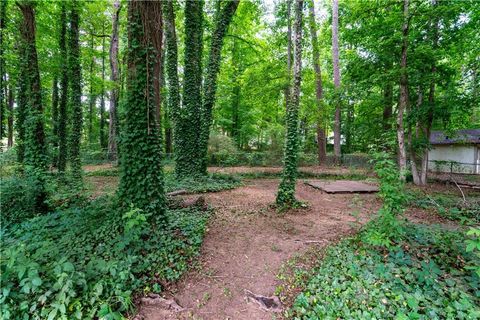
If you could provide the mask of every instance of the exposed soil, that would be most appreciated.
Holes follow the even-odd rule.
[[[199,265],[188,273],[165,295],[169,298],[174,297],[180,306],[187,309],[180,313],[168,310],[162,306],[150,305],[141,305],[140,314],[147,320],[174,319],[271,319],[273,314],[261,310],[256,303],[246,303],[245,290],[264,296],[272,296],[278,283],[276,275],[281,265],[295,254],[304,251],[313,245],[325,246],[339,238],[354,232],[358,222],[365,222],[371,213],[377,210],[379,203],[375,195],[363,195],[327,194],[306,185],[300,180],[297,186],[297,198],[308,203],[309,207],[280,215],[269,207],[274,201],[279,180],[265,179],[245,181],[245,187],[206,195],[207,202],[215,208],[202,248]]]
[[[210,220],[199,259],[190,271],[186,273],[180,281],[164,290],[162,294],[167,300],[157,297],[158,303],[143,303],[135,319],[155,320],[168,319],[278,319],[281,315],[262,310],[257,303],[247,302],[246,291],[266,297],[273,296],[276,288],[280,283],[276,276],[283,263],[294,257],[311,251],[313,246],[324,247],[337,240],[355,232],[361,224],[365,223],[380,208],[380,202],[375,194],[328,194],[304,184],[304,180],[298,180],[296,195],[298,199],[307,203],[309,207],[279,214],[269,206],[274,202],[279,180],[275,179],[244,180],[244,186],[233,190],[204,194],[208,204],[214,208],[214,213]],[[439,224],[447,228],[458,228],[457,224],[441,217],[432,210],[424,210],[417,208],[410,208],[406,213],[407,218],[415,223]],[[118,177],[89,176],[85,178],[92,187],[95,196],[115,191],[118,181]],[[211,167],[208,171],[223,173],[280,173],[281,167]],[[366,172],[338,167],[306,167],[298,169],[305,172],[337,175]],[[427,194],[438,193],[461,194],[455,185],[430,184],[426,187],[408,187]],[[165,301],[176,301],[184,311],[178,312],[166,309]],[[107,166],[90,166],[85,171],[91,171],[110,168]],[[182,196],[187,200],[196,198],[196,195]],[[464,190],[466,194],[471,192]]]

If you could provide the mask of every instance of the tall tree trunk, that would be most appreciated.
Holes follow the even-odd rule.
[[[292,40],[291,17],[291,9],[292,1],[294,0],[287,0],[287,83],[284,90],[285,107],[288,108],[290,96],[291,96],[291,83],[292,63]]]
[[[232,117],[231,135],[237,146],[241,146],[240,135],[239,111],[241,95],[241,87],[238,81],[241,71],[240,69],[242,64],[240,55],[238,51],[238,41],[234,37],[233,41],[232,52],[232,64],[234,68],[232,80],[233,84],[231,95]]]
[[[4,34],[6,27],[6,16],[7,0],[1,0],[0,5],[0,149],[2,146],[2,140],[5,134],[5,121],[6,117],[7,93],[6,79],[4,78],[5,74],[5,68],[4,45]]]
[[[154,62],[154,89],[156,109],[156,115],[157,125],[161,126],[161,112],[162,98],[161,94],[162,80],[161,81],[162,73],[162,54],[163,48],[162,44],[163,40],[163,20],[160,13],[160,20],[152,26],[156,28],[152,42],[155,47],[155,51],[157,54],[156,58]],[[159,134],[162,139],[162,132],[163,131],[159,130]],[[161,13],[161,5],[160,7],[160,11]]]
[[[421,179],[418,168],[417,163],[417,151],[414,145],[413,134],[413,129],[410,124],[408,127],[408,139],[410,158],[410,162],[413,181],[415,185],[421,185]],[[417,109],[421,108],[423,104],[423,88],[420,86],[418,90]],[[418,140],[419,136],[420,123],[421,119],[417,118],[415,124],[415,139]],[[410,113],[412,110],[406,110]]]
[[[105,115],[105,36],[102,39],[102,57],[101,62],[102,68],[101,79],[102,77],[100,92],[100,120],[99,127],[100,131],[99,136],[99,140],[102,151],[107,148],[108,142],[106,138],[105,129],[106,122]],[[103,24],[103,34],[105,34],[105,24]]]
[[[383,90],[384,95],[384,99],[383,104],[384,102],[383,113],[383,128],[384,132],[389,132],[392,128],[392,127],[391,123],[390,123],[393,112],[392,113],[393,105],[393,86],[392,82],[388,81],[385,85]]]
[[[72,177],[76,183],[81,183],[82,179],[82,168],[80,155],[80,151],[82,131],[83,121],[81,97],[82,93],[81,88],[81,66],[80,55],[79,32],[80,16],[79,18],[78,0],[73,0],[70,15],[69,44],[69,49],[68,60],[70,76],[70,92],[69,100],[72,118],[71,119],[71,125],[69,145],[70,156],[71,174]]]
[[[301,79],[302,55],[302,28],[303,6],[303,0],[296,0],[295,3],[294,41],[294,64],[293,85],[290,103],[287,109],[287,131],[284,155],[284,167],[282,175],[282,180],[279,187],[276,199],[277,205],[290,207],[295,205],[297,201],[295,198],[295,190],[297,174],[298,150],[298,117]]]
[[[200,174],[202,162],[199,156],[199,131],[201,124],[202,94],[201,96],[202,72],[203,40],[203,10],[204,2],[201,0],[187,0],[185,3],[185,43],[184,68],[183,105],[181,119],[177,118],[177,124],[175,124],[175,158],[176,162],[175,169],[176,175],[180,178]]]
[[[157,60],[161,55],[158,36],[160,30],[162,13],[160,1],[146,1],[134,0],[128,2],[128,40],[126,109],[125,122],[122,131],[121,148],[121,173],[119,189],[119,197],[125,203],[154,214],[163,215],[165,210],[165,197],[162,161],[162,147],[160,135],[160,127],[157,116],[157,101],[155,88],[159,74],[155,74]]]
[[[240,0],[231,0],[226,3],[218,16],[212,35],[208,60],[206,68],[205,81],[205,86],[203,94],[204,99],[201,112],[200,133],[198,146],[199,150],[199,155],[201,162],[198,174],[207,175],[207,153],[210,128],[212,124],[212,120],[213,108],[215,103],[218,74],[220,70],[221,56],[224,38],[238,6]]]
[[[400,81],[400,99],[398,108],[397,121],[398,156],[400,173],[400,177],[403,182],[406,178],[407,163],[406,158],[404,119],[404,113],[408,106],[409,99],[408,88],[407,61],[408,38],[409,30],[409,0],[404,0],[403,11],[403,16],[404,20],[402,28],[402,44],[400,66],[401,70]]]
[[[119,89],[120,85],[119,80],[119,63],[118,59],[119,45],[118,26],[119,28],[119,18],[121,7],[120,0],[114,0],[114,11],[112,19],[112,31],[109,55],[111,74],[110,78],[113,84],[110,96],[109,119],[108,149],[107,154],[108,159],[113,161],[117,160],[117,137],[118,133],[117,124],[117,108],[119,96]]]
[[[52,84],[52,105],[51,109],[52,117],[52,135],[53,139],[52,143],[54,148],[54,154],[52,163],[55,168],[58,162],[58,105],[59,101],[58,84],[58,75],[55,71],[54,78]]]
[[[326,162],[326,145],[325,122],[325,112],[322,107],[323,92],[321,71],[320,64],[319,43],[318,45],[317,29],[315,19],[315,13],[314,0],[309,0],[309,23],[312,46],[312,50],[313,66],[315,74],[315,92],[317,108],[316,130],[317,134],[317,148],[318,164],[323,166]]]
[[[344,132],[345,130],[345,153],[349,153],[352,152],[353,138],[355,137],[354,128],[354,105],[350,103],[347,102],[347,111]]]
[[[177,140],[182,133],[181,130],[181,119],[179,107],[180,101],[180,88],[178,76],[178,55],[177,40],[175,26],[175,14],[172,0],[163,1],[165,29],[166,53],[166,80],[168,80],[168,92],[167,107],[173,126],[173,139],[175,140],[174,145],[177,146],[181,144],[181,140]],[[166,134],[166,141],[172,135]],[[175,156],[179,153],[175,150]],[[170,152],[172,151],[170,147]]]
[[[94,120],[96,103],[96,98],[97,100],[96,94],[94,90],[94,85],[95,63],[95,57],[93,56],[94,46],[94,36],[95,35],[91,34],[90,45],[90,52],[92,53],[92,57],[90,62],[89,73],[90,78],[89,89],[89,97],[88,120],[88,130],[87,134],[88,138],[88,143],[93,145],[94,141],[94,134],[93,130],[94,124],[93,125]]]
[[[162,10],[162,20],[163,26],[162,43],[162,47],[161,49],[162,53],[160,63],[160,75],[161,97],[161,105],[163,117],[162,121],[164,133],[164,141],[165,153],[169,155],[172,153],[172,134],[171,119],[168,107],[168,103],[165,102],[167,101],[164,97],[166,94],[166,74],[165,76],[166,45],[165,38],[166,36],[165,23],[166,25],[165,18],[163,7]]]
[[[335,109],[334,132],[334,161],[336,164],[340,164],[341,158],[341,112],[340,89],[340,85],[341,81],[340,76],[339,60],[338,19],[338,0],[333,0],[332,12],[332,46],[333,68],[333,74],[335,90],[335,96],[336,104]]]
[[[435,88],[436,84],[435,81],[437,70],[435,56],[433,58],[431,69],[431,79],[429,91],[428,104],[428,108],[427,115],[424,126],[424,133],[426,141],[429,141],[429,139],[433,122],[435,109]],[[427,185],[428,155],[428,150],[426,147],[423,151],[421,164],[420,183],[422,185]],[[439,29],[439,24],[438,17],[435,17],[433,23],[432,22],[433,27],[432,48],[436,51],[438,47]],[[436,8],[437,4],[436,0],[432,0],[432,4],[433,8]]]
[[[7,129],[7,135],[8,139],[7,146],[9,148],[13,147],[13,131],[14,111],[14,97],[13,88],[11,84],[10,85],[9,89],[8,108]]]
[[[58,117],[58,158],[57,167],[59,172],[63,173],[66,169],[68,149],[67,138],[67,130],[68,114],[67,110],[68,96],[68,81],[69,73],[65,71],[68,70],[66,41],[67,19],[66,6],[65,2],[61,2],[60,25],[60,35],[59,39],[60,57],[60,68],[61,72],[60,83],[60,91]]]
[[[24,47],[25,46],[23,59],[27,62],[25,70],[21,75],[26,83],[26,103],[25,140],[24,144],[25,148],[25,157],[24,162],[26,166],[26,171],[30,176],[35,178],[38,188],[35,195],[35,209],[40,212],[45,212],[47,208],[45,201],[46,197],[44,174],[47,167],[47,157],[43,117],[42,92],[41,87],[36,46],[36,32],[35,11],[31,2],[17,2],[23,16],[23,21],[21,29],[21,34]]]
[[[27,88],[28,84],[25,77],[20,77],[17,81],[17,118],[16,122],[17,132],[16,144],[17,156],[17,161],[22,164],[24,163],[25,155],[25,124],[27,116]],[[27,60],[23,59],[19,59],[18,67],[19,67],[20,74],[26,74],[28,66]],[[19,57],[25,56],[26,47],[22,42],[19,46]]]

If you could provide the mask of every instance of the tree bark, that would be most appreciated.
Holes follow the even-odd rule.
[[[163,1],[165,31],[166,51],[166,79],[168,82],[168,86],[167,109],[173,125],[173,137],[175,146],[179,145],[179,140],[175,140],[181,135],[180,116],[179,103],[180,105],[180,88],[178,76],[178,53],[177,40],[175,26],[175,14],[172,0]],[[170,146],[167,151],[167,153],[172,153],[171,142],[172,133],[170,128],[170,132],[166,136],[166,142],[169,140],[167,145]]]
[[[203,19],[203,14],[204,0],[187,0],[185,3],[185,17],[184,21],[185,35],[184,74],[183,97],[183,107],[178,117],[173,117],[176,119],[175,130],[175,158],[176,162],[175,171],[176,175],[180,178],[197,175],[201,172],[202,161],[200,157],[199,142],[201,123],[202,96],[201,92],[202,82],[203,38],[203,32],[204,28]]]
[[[417,158],[417,151],[413,143],[414,142],[413,137],[413,129],[411,125],[409,125],[408,132],[408,139],[410,158],[410,163],[413,181],[415,185],[421,185],[421,176],[420,176],[417,164],[418,159]],[[420,86],[418,90],[417,109],[421,108],[423,104],[423,88]],[[419,136],[420,123],[420,119],[417,119],[415,125],[415,139],[418,140]],[[412,110],[408,110],[409,112]]]
[[[384,96],[383,121],[383,128],[384,132],[389,132],[392,128],[392,127],[391,123],[390,123],[393,112],[392,113],[393,103],[393,85],[390,81],[385,84],[384,91]]]
[[[105,129],[106,122],[105,115],[105,36],[102,39],[102,56],[101,63],[102,69],[101,76],[102,82],[101,80],[100,97],[100,108],[99,113],[100,111],[99,136],[99,140],[102,151],[108,146],[108,142],[106,138]],[[103,26],[103,34],[105,34],[105,23]]]
[[[41,212],[45,212],[47,208],[46,202],[45,179],[44,175],[47,167],[47,158],[44,127],[42,97],[42,93],[36,46],[36,29],[35,12],[32,3],[28,2],[21,3],[17,2],[23,16],[21,31],[22,42],[25,47],[24,55],[20,58],[27,62],[25,72],[21,75],[26,83],[26,110],[25,133],[25,157],[24,162],[26,166],[26,172],[32,177],[34,177],[38,188],[35,192],[35,209]]]
[[[117,124],[117,107],[119,96],[119,63],[118,59],[119,45],[118,26],[119,28],[119,18],[121,7],[120,0],[114,0],[114,11],[112,19],[112,31],[109,55],[111,73],[110,80],[112,81],[113,85],[110,95],[109,118],[109,126],[108,143],[107,158],[113,161],[117,161],[117,137],[118,133]]]
[[[238,6],[240,0],[231,0],[225,4],[223,8],[218,15],[214,30],[212,34],[212,39],[210,45],[210,50],[206,68],[205,81],[205,85],[203,95],[204,99],[201,112],[200,133],[198,146],[201,163],[198,174],[207,175],[207,153],[210,130],[213,119],[212,115],[215,102],[217,85],[217,80],[220,69],[222,47],[224,38]]]
[[[401,75],[400,76],[400,99],[398,109],[397,122],[398,155],[400,174],[400,179],[405,182],[407,169],[405,141],[404,120],[404,115],[405,111],[408,107],[409,98],[408,89],[407,60],[408,39],[409,29],[409,0],[404,0],[403,11],[403,18],[404,20],[402,28],[402,44],[400,66]]]
[[[234,68],[232,82],[233,82],[233,86],[231,94],[232,118],[231,135],[237,146],[241,146],[240,135],[240,116],[239,112],[241,95],[241,87],[238,81],[241,71],[241,65],[242,63],[240,55],[238,51],[238,41],[234,37],[233,41],[232,52],[232,64]]]
[[[429,141],[429,139],[433,122],[435,109],[435,89],[436,85],[435,81],[437,69],[436,65],[435,56],[433,58],[431,69],[431,79],[429,91],[428,106],[427,117],[424,126],[424,135],[426,140]],[[420,185],[427,185],[428,155],[428,149],[424,148],[422,151],[423,154],[421,164]],[[432,49],[437,50],[438,46],[439,30],[439,22],[436,16],[433,25]],[[437,4],[436,0],[432,0],[432,5],[434,9]]]
[[[7,130],[7,135],[8,139],[7,146],[9,148],[13,147],[13,127],[14,115],[13,117],[14,111],[14,95],[12,86],[10,85],[9,91],[8,106]]]
[[[6,79],[4,78],[6,71],[5,73],[4,40],[4,34],[6,27],[6,13],[7,1],[1,0],[0,5],[0,147],[3,147],[1,141],[5,134],[5,122],[7,111],[6,113],[7,97],[7,90]]]
[[[93,133],[94,112],[96,101],[96,96],[94,90],[94,86],[95,58],[93,55],[91,58],[89,70],[90,81],[89,86],[89,96],[88,119],[88,134],[87,132],[88,139],[88,143],[90,144],[94,143],[94,131]],[[90,46],[90,52],[94,52],[94,37],[91,33]]]
[[[324,111],[322,107],[323,91],[320,63],[320,58],[317,31],[315,19],[315,12],[314,1],[310,0],[309,5],[309,23],[312,46],[312,50],[313,66],[315,74],[315,94],[318,114],[316,123],[317,141],[317,147],[318,165],[325,165],[326,161],[326,139],[325,128]]]
[[[127,85],[125,115],[121,143],[121,173],[119,188],[119,197],[123,203],[163,217],[166,205],[164,188],[163,169],[161,158],[163,153],[160,133],[161,129],[157,116],[158,102],[156,94],[156,88],[159,76],[156,64],[161,55],[161,44],[157,33],[162,31],[160,22],[162,14],[161,1],[146,1],[134,0],[128,2],[128,42],[127,71]]]
[[[62,173],[66,170],[68,148],[67,139],[67,129],[68,115],[67,111],[68,91],[68,78],[69,76],[67,62],[66,33],[67,24],[66,9],[66,5],[63,1],[61,4],[60,23],[60,35],[59,39],[60,59],[60,68],[61,72],[60,83],[60,89],[58,117],[58,159],[57,165],[58,171]]]
[[[297,174],[298,158],[298,117],[301,81],[302,55],[302,29],[303,7],[303,0],[296,0],[295,5],[294,45],[294,67],[292,93],[289,105],[287,109],[287,132],[284,155],[284,165],[281,183],[280,183],[276,199],[277,205],[290,207],[295,205],[297,201],[295,198],[295,190]]]
[[[52,105],[51,109],[52,117],[52,143],[55,150],[52,165],[56,167],[58,160],[58,104],[59,100],[58,85],[58,75],[56,71],[52,83]]]
[[[291,94],[291,83],[292,61],[292,41],[291,18],[291,5],[293,0],[287,0],[287,83],[284,90],[285,106],[287,109],[290,102],[289,101]]]
[[[333,0],[332,12],[332,49],[334,81],[336,101],[335,111],[334,132],[334,160],[336,164],[340,164],[341,158],[341,115],[340,92],[340,82],[341,84],[340,75],[339,61],[338,18],[338,0]]]
[[[82,167],[80,153],[81,140],[82,136],[83,117],[81,97],[82,96],[81,79],[81,60],[80,55],[79,28],[80,22],[79,5],[77,0],[72,1],[70,16],[69,45],[68,59],[70,84],[69,106],[71,110],[71,116],[69,142],[69,158],[70,162],[71,176],[76,183],[81,183],[82,179]]]

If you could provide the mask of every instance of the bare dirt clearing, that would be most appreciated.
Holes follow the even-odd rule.
[[[375,212],[380,204],[374,195],[334,195],[326,194],[305,185],[299,180],[297,187],[297,198],[310,204],[308,208],[283,215],[279,215],[268,206],[274,201],[279,180],[266,179],[260,180],[246,181],[244,187],[206,195],[207,202],[215,208],[204,242],[198,267],[186,274],[183,279],[165,295],[169,298],[173,296],[186,311],[176,313],[155,305],[142,305],[140,313],[145,319],[151,320],[170,319],[272,319],[272,314],[259,309],[256,304],[246,302],[245,290],[265,296],[273,296],[277,283],[276,274],[283,262],[314,244],[324,246],[354,231],[355,217],[351,214],[357,211],[359,220],[365,223],[370,213]]]

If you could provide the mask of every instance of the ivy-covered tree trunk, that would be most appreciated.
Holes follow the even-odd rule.
[[[175,158],[176,162],[175,169],[176,174],[180,178],[197,175],[201,173],[201,167],[202,163],[200,155],[199,144],[199,137],[201,128],[202,96],[201,92],[202,80],[203,33],[203,10],[204,2],[201,0],[187,0],[185,3],[185,43],[184,66],[183,105],[182,111],[176,119],[175,130]]]
[[[101,79],[102,77],[100,92],[100,108],[99,113],[100,111],[99,136],[99,140],[102,151],[107,147],[107,141],[105,131],[106,122],[105,115],[105,36],[102,39],[102,57],[101,62],[102,68]],[[105,24],[103,27],[103,34],[105,34]]]
[[[52,100],[51,113],[52,117],[51,121],[52,125],[52,142],[54,149],[53,159],[52,163],[54,167],[57,165],[58,159],[58,103],[59,99],[58,86],[58,77],[56,72],[54,78],[52,82]]]
[[[1,146],[1,141],[5,134],[5,121],[7,112],[6,111],[7,98],[6,95],[6,82],[4,78],[5,73],[4,41],[4,34],[6,26],[6,16],[7,0],[1,0],[0,5],[0,148]]]
[[[320,64],[319,44],[318,43],[317,30],[315,18],[315,13],[314,0],[309,0],[309,27],[311,35],[312,51],[313,64],[315,75],[315,93],[317,108],[317,118],[316,122],[317,140],[317,156],[319,165],[324,165],[326,162],[326,144],[325,121],[325,111],[322,107],[323,92],[321,71]]]
[[[13,147],[13,135],[14,127],[13,129],[14,119],[14,91],[12,86],[11,83],[9,87],[8,108],[7,129],[7,140],[8,138],[7,147],[9,148]]]
[[[341,158],[341,112],[340,89],[340,72],[339,61],[338,18],[338,0],[333,0],[332,11],[332,46],[333,68],[333,73],[335,92],[335,109],[334,132],[334,160],[336,164],[340,164]]]
[[[404,113],[408,106],[409,97],[408,88],[407,65],[408,34],[409,32],[409,0],[404,0],[403,11],[403,20],[404,20],[402,28],[402,44],[400,66],[400,96],[397,117],[397,136],[399,153],[398,157],[399,159],[400,179],[405,182],[406,176],[407,165],[406,156],[405,138],[404,121]]]
[[[295,192],[297,173],[298,143],[298,117],[301,81],[302,55],[302,28],[303,6],[303,0],[295,0],[294,44],[294,62],[293,83],[291,96],[286,115],[286,123],[287,129],[284,156],[284,165],[281,183],[280,183],[276,199],[277,206],[286,207],[294,206],[297,201],[295,198]]]
[[[90,63],[89,70],[89,89],[88,118],[87,117],[88,124],[87,137],[89,145],[94,143],[94,124],[95,110],[97,97],[94,88],[95,63],[95,57],[92,56]],[[94,48],[94,36],[92,33],[90,36],[90,52],[94,53],[93,52]]]
[[[35,14],[32,2],[28,1],[16,2],[22,12],[23,20],[21,30],[21,36],[24,47],[23,56],[19,58],[27,62],[24,71],[21,76],[26,83],[26,102],[25,133],[24,148],[25,146],[24,162],[26,169],[26,173],[34,179],[37,185],[35,197],[35,209],[41,212],[47,211],[45,202],[46,196],[44,176],[47,166],[47,159],[45,139],[43,111],[40,77],[36,46],[36,29]]]
[[[201,165],[199,174],[207,174],[207,154],[210,129],[212,122],[212,115],[216,97],[217,81],[218,75],[220,68],[222,47],[224,38],[238,6],[240,0],[231,0],[226,3],[221,11],[217,16],[216,24],[212,36],[205,77],[205,85],[203,97],[204,99],[201,112],[201,121],[199,142],[199,146]]]
[[[181,134],[181,117],[179,108],[180,100],[180,86],[178,76],[178,51],[175,24],[175,14],[172,0],[166,0],[162,2],[163,4],[164,12],[166,51],[166,63],[165,67],[166,79],[168,87],[167,106],[166,108],[172,121],[173,127],[173,134],[174,144],[177,148],[181,143],[179,137]],[[175,149],[175,157],[180,153]],[[166,139],[168,139],[170,135],[166,134]],[[166,143],[166,147],[170,144]]]
[[[79,25],[80,21],[78,4],[78,0],[73,0],[71,4],[70,20],[69,39],[68,67],[70,79],[69,104],[71,112],[71,117],[69,143],[69,154],[71,170],[71,176],[76,183],[81,183],[82,177],[82,168],[80,154],[83,118],[81,97],[82,93],[81,88],[81,65],[80,56],[79,33]]]
[[[25,153],[25,124],[27,113],[27,79],[24,77],[19,77],[17,84],[17,107],[16,118],[17,136],[16,140],[17,160],[20,163],[24,163]],[[19,63],[18,63],[20,74],[25,74],[27,71],[27,62],[23,59],[19,59]],[[20,43],[19,48],[19,57],[25,56],[25,50],[26,46],[22,43]]]
[[[58,152],[57,167],[59,172],[61,173],[65,172],[66,168],[68,154],[67,133],[67,129],[68,115],[67,111],[68,95],[68,80],[69,72],[67,72],[68,65],[67,60],[66,34],[67,30],[67,15],[65,2],[61,2],[60,23],[59,47],[60,51],[60,68],[61,72],[60,81],[60,86],[58,116]]]
[[[119,80],[119,63],[118,59],[119,45],[118,29],[119,23],[119,18],[121,7],[120,0],[114,0],[114,12],[112,20],[112,31],[109,55],[109,57],[111,72],[110,80],[112,81],[113,85],[110,95],[109,118],[109,124],[108,145],[107,158],[113,161],[117,159],[117,137],[118,133],[117,122],[117,108],[119,97],[119,89],[120,85]]]
[[[154,73],[155,65],[160,54],[158,50],[161,46],[161,37],[158,36],[158,32],[161,28],[161,1],[145,1],[133,0],[128,3],[128,58],[126,103],[125,110],[125,122],[122,128],[121,149],[121,174],[119,190],[120,199],[126,204],[132,204],[136,207],[154,213],[162,214],[165,209],[165,198],[162,162],[161,164],[162,148],[160,136],[160,125],[156,116],[155,84],[159,83],[154,79],[160,75]]]

